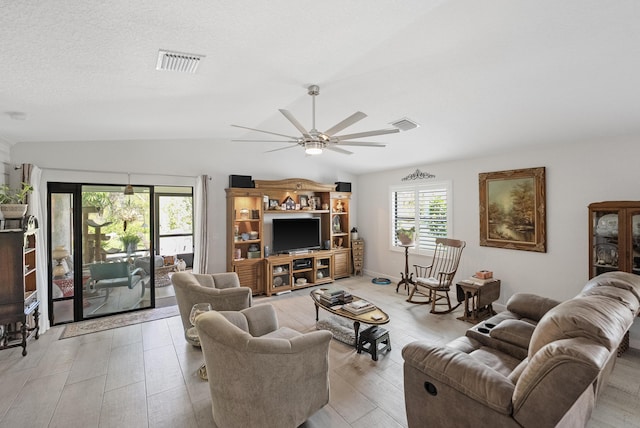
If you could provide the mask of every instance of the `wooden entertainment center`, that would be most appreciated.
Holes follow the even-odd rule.
[[[254,294],[273,294],[332,282],[336,279],[351,276],[350,205],[351,192],[336,192],[336,184],[324,184],[305,179],[293,178],[282,180],[255,180],[253,188],[230,187],[226,189],[227,205],[227,270],[238,274],[241,285],[252,288]],[[306,252],[265,256],[265,248],[272,244],[265,239],[265,231],[271,224],[273,218],[289,217],[311,217],[320,218],[322,250],[311,250]]]

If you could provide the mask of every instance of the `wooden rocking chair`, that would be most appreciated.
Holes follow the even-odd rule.
[[[426,304],[431,303],[431,313],[435,313],[442,314],[451,312],[458,307],[460,303],[452,307],[449,295],[449,291],[458,267],[462,252],[466,245],[465,241],[443,238],[437,238],[433,259],[431,264],[427,266],[414,265],[416,272],[416,276],[414,284],[407,301],[414,303]],[[416,294],[423,296],[427,300],[413,300]],[[436,306],[447,306],[447,310],[436,311]],[[425,288],[426,290],[422,290],[419,288]]]

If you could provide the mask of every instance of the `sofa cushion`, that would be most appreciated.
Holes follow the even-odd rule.
[[[528,318],[536,322],[540,320],[549,310],[559,304],[559,302],[555,300],[527,293],[516,293],[508,300],[506,306],[509,311],[517,314],[522,318]]]
[[[549,311],[540,321],[535,329],[530,342],[528,355],[530,360],[543,347],[547,344],[561,339],[579,337],[587,338],[611,350],[617,347],[634,319],[634,315],[624,306],[612,299],[599,296],[579,296],[562,303]]]
[[[633,293],[639,301],[640,299],[640,276],[626,272],[616,271],[604,273],[593,278],[583,287],[583,292],[594,287],[603,286],[610,286],[625,289]]]
[[[290,339],[302,335],[302,333],[296,331],[290,328],[286,327],[281,327],[276,330],[261,336],[261,338]]]
[[[595,286],[585,290],[580,294],[584,296],[597,295],[613,299],[618,301],[625,305],[634,314],[638,314],[639,306],[639,302],[636,296],[630,290],[611,286]]]
[[[495,349],[488,347],[480,347],[480,348],[470,353],[469,355],[502,375],[506,377],[518,366],[521,361]]]
[[[525,349],[529,348],[529,343],[534,330],[535,326],[528,322],[521,320],[505,320],[491,329],[489,335],[493,338],[518,346]]]

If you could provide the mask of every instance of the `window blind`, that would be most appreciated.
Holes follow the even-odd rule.
[[[401,229],[415,229],[414,238],[418,252],[429,252],[435,250],[435,239],[441,237],[447,237],[449,230],[449,208],[450,186],[446,183],[432,183],[428,185],[421,185],[398,188],[392,188],[391,194],[392,198],[392,245],[397,247],[400,243],[397,238],[395,231]]]

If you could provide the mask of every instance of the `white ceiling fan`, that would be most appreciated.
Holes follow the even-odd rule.
[[[267,151],[270,152],[282,150],[298,146],[304,147],[306,154],[311,155],[321,154],[325,149],[348,155],[353,153],[340,147],[341,146],[352,146],[385,147],[385,144],[374,142],[352,141],[350,140],[366,137],[395,133],[400,132],[398,128],[385,129],[340,135],[335,135],[346,128],[367,117],[365,113],[358,111],[335,125],[324,132],[320,132],[316,129],[315,120],[315,98],[319,93],[319,86],[315,85],[308,86],[308,94],[312,96],[312,129],[308,131],[289,111],[282,109],[278,109],[300,132],[302,136],[292,136],[243,126],[237,125],[231,125],[231,126],[288,138],[288,140],[231,140],[237,142],[276,142],[293,144],[294,145]]]

